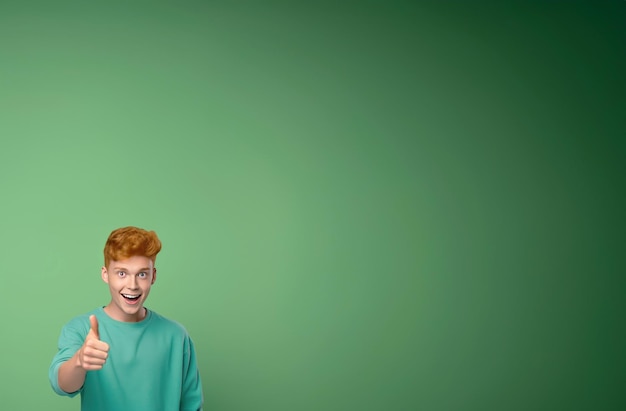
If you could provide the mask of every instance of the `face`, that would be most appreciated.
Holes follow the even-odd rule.
[[[109,316],[118,321],[131,322],[141,321],[145,316],[145,311],[143,305],[148,296],[151,287],[154,283],[156,279],[156,270],[152,260],[144,256],[134,256],[127,259],[116,261],[110,261],[109,267],[102,267],[102,278],[104,282],[108,284],[111,295],[111,302],[105,307],[105,311]]]

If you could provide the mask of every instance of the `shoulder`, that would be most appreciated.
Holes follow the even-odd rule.
[[[81,338],[85,336],[89,332],[90,326],[89,316],[96,315],[100,320],[100,317],[104,312],[102,308],[100,307],[83,314],[74,317],[67,322],[63,325],[61,333],[61,337],[70,338],[73,336],[77,336]]]
[[[94,314],[99,319],[104,315],[104,311],[102,307],[100,307],[80,315],[75,316],[66,323],[64,327],[77,328],[82,328],[86,326],[88,330],[90,325],[89,317]]]
[[[188,337],[188,333],[185,327],[179,322],[169,318],[150,310],[150,314],[151,316],[150,320],[152,325],[159,328],[161,330],[166,331],[171,334],[178,335],[182,337]]]

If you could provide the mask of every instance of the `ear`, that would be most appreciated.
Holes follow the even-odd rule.
[[[155,283],[157,274],[157,269],[155,268],[153,268],[153,275],[151,283],[151,285]]]
[[[109,281],[107,268],[104,265],[101,269],[101,277],[104,282],[108,284]]]

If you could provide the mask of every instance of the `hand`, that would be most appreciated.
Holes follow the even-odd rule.
[[[98,324],[97,318],[93,315],[89,316],[90,324],[90,329],[86,337],[83,345],[79,350],[77,360],[80,367],[87,371],[101,370],[108,356],[109,346],[106,342],[101,341],[99,337]]]

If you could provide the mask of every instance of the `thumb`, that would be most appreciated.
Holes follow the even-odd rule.
[[[93,333],[98,340],[100,339],[99,334],[98,325],[98,321],[95,315],[90,315],[89,319],[90,321],[90,332]]]

